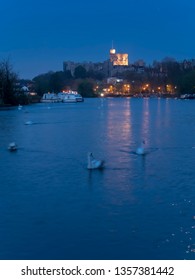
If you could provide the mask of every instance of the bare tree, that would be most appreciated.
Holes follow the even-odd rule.
[[[0,102],[3,104],[9,104],[14,105],[15,103],[15,86],[17,79],[17,75],[14,71],[13,73],[12,67],[8,59],[0,62]]]

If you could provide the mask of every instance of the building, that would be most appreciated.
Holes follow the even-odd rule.
[[[94,63],[92,62],[82,62],[64,61],[63,64],[63,70],[65,71],[69,70],[71,73],[73,77],[74,75],[75,68],[81,65],[82,66],[87,70],[85,71],[90,71],[99,72],[103,74],[106,78],[111,77],[115,77],[120,76],[123,72],[128,71],[140,73],[143,73],[145,70],[145,64],[142,60],[138,61],[135,65],[131,64],[130,66],[128,59],[128,54],[126,53],[116,53],[116,49],[113,48],[113,45],[109,53],[109,57],[107,61]]]
[[[128,66],[128,54],[120,54],[115,52],[117,51],[113,48],[111,49],[110,50],[110,62],[111,62],[113,66]]]
[[[110,50],[110,59],[109,76],[116,76],[121,74],[119,73],[123,73],[124,71],[129,70],[128,55],[127,53],[116,53],[116,49],[114,49],[113,46]]]
[[[72,75],[73,76],[74,76],[74,72],[77,67],[80,66],[84,67],[86,70],[87,71],[101,72],[106,76],[108,75],[109,63],[109,61],[99,62],[95,63],[91,62],[78,62],[68,61],[64,61],[63,64],[63,71],[70,71]]]

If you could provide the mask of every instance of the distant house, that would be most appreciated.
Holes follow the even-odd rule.
[[[23,86],[21,89],[22,91],[27,92],[29,91],[29,88],[27,86]]]
[[[21,92],[26,95],[30,95],[33,96],[37,95],[37,93],[33,91],[30,91],[28,87],[26,86],[22,86],[21,88]]]

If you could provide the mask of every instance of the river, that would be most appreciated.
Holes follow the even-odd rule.
[[[82,103],[66,104],[37,104],[25,106],[20,110],[16,109],[0,111],[0,259],[52,259],[70,259],[74,260],[91,259],[123,259],[148,260],[195,259],[195,124],[195,100],[164,99],[156,98],[95,98],[86,100]],[[87,152],[93,152],[94,157],[105,160],[105,169],[87,171]],[[146,156],[135,155],[135,150],[144,139]],[[13,141],[17,143],[19,149],[15,152],[8,151],[7,146]],[[32,125],[25,125],[26,121],[32,121]]]

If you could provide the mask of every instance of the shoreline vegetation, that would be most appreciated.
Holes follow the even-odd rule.
[[[165,94],[161,95],[150,94],[146,95],[131,95],[113,94],[115,95],[111,94],[104,97],[99,96],[91,97],[87,97],[90,98],[128,98],[133,98],[137,99],[146,98],[151,99],[151,98],[174,99],[180,99],[182,100],[187,99],[192,100],[190,99],[195,99],[195,94],[185,94],[180,96],[176,95]],[[37,103],[41,103],[41,97],[36,97],[38,98],[32,99],[26,103],[10,104],[0,104],[0,110],[9,110],[15,107],[22,105],[28,105]],[[59,102],[57,103],[61,103],[63,102]],[[51,102],[52,104],[52,101]]]
[[[142,67],[142,71],[135,70],[131,71],[119,68],[117,74],[114,76],[110,76],[109,73],[105,73],[101,70],[95,71],[91,69],[87,70],[81,64],[74,69],[74,72],[68,70],[53,72],[51,71],[47,73],[38,75],[31,80],[20,79],[14,71],[8,59],[0,62],[0,108],[10,108],[11,106],[24,105],[35,103],[39,103],[44,93],[56,93],[71,90],[77,91],[82,97],[116,97],[151,98],[155,97],[166,98],[195,99],[195,60],[191,60],[191,63],[186,61],[182,63],[178,62],[173,59],[165,59],[160,62],[156,62],[151,66]]]

